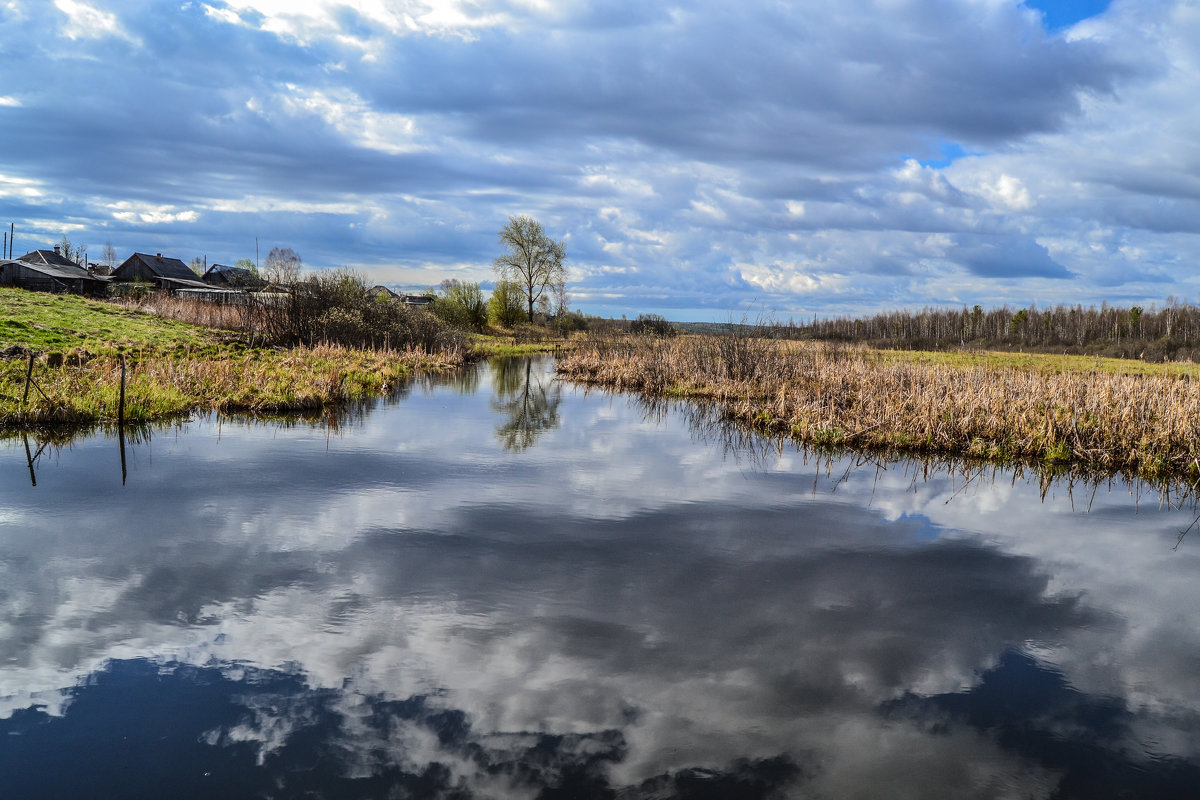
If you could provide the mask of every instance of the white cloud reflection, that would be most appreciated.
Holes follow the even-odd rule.
[[[113,658],[282,670],[335,695],[347,710],[363,698],[424,698],[467,715],[474,736],[491,737],[538,731],[581,736],[619,730],[627,748],[608,773],[617,785],[633,785],[666,772],[788,753],[822,764],[806,776],[805,792],[844,797],[876,797],[890,779],[894,796],[1051,796],[1056,773],[964,723],[936,736],[904,717],[880,715],[890,704],[973,692],[1013,647],[1038,659],[1086,696],[1120,701],[1137,721],[1129,736],[1151,756],[1195,758],[1200,684],[1194,669],[1197,554],[1189,541],[1171,550],[1192,512],[1159,511],[1148,498],[1137,511],[1123,489],[1070,498],[1061,485],[1041,501],[1038,487],[1003,470],[966,485],[950,475],[894,465],[886,471],[794,453],[724,453],[721,439],[697,443],[677,414],[659,421],[622,398],[565,388],[559,426],[521,454],[505,454],[495,436],[501,420],[485,398],[442,388],[376,411],[338,432],[200,421],[134,448],[128,487],[120,488],[112,440],[81,443],[38,466],[38,488],[29,487],[23,446],[4,445],[0,522],[0,690],[4,717],[38,702],[60,716],[72,691]],[[282,747],[305,716],[267,704],[251,724],[212,733],[213,741],[258,741],[265,753]],[[389,758],[435,760],[439,743],[408,727],[391,746]]]

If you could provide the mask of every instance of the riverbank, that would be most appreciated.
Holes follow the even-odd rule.
[[[1123,373],[1097,359],[1023,356],[1018,365],[988,362],[986,354],[922,358],[910,354],[817,343],[788,343],[742,337],[695,336],[672,339],[635,338],[591,343],[569,352],[558,364],[559,375],[570,380],[656,396],[718,401],[730,418],[810,444],[954,455],[998,461],[1013,460],[1070,463],[1105,472],[1126,471],[1148,478],[1200,477],[1200,373],[1194,365],[1163,365],[1152,372],[1137,364],[1138,374]]]
[[[117,420],[123,358],[125,363],[125,420],[139,423],[204,410],[276,413],[318,409],[388,393],[395,385],[419,372],[452,370],[466,362],[465,350],[429,354],[418,350],[363,350],[330,345],[287,348],[247,348],[230,332],[167,320],[110,304],[72,296],[57,296],[0,288],[0,431],[54,425],[74,425]]]

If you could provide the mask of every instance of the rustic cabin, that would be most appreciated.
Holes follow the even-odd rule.
[[[154,255],[135,253],[113,271],[112,280],[119,283],[143,282],[153,284],[159,288],[170,291],[181,289],[209,289],[208,284],[203,283],[191,269],[179,259],[165,257],[160,253]]]
[[[265,282],[247,268],[217,264],[213,264],[204,274],[200,280],[209,285],[226,288],[235,288],[252,289],[264,286]]]
[[[56,246],[53,250],[35,250],[17,259],[0,260],[0,285],[54,293],[70,293],[100,297],[106,294],[107,279],[91,275],[87,270],[61,256]]]

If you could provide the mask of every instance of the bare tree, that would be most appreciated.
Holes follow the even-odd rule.
[[[110,271],[116,268],[118,262],[116,250],[110,240],[105,243],[103,251],[103,263]]]
[[[290,285],[298,282],[302,262],[301,257],[291,248],[273,247],[267,257],[262,271],[264,276],[270,283],[282,285]]]
[[[563,261],[567,258],[563,242],[550,239],[546,234],[541,223],[527,216],[509,216],[508,222],[499,232],[499,243],[505,247],[507,252],[495,259],[492,266],[500,279],[514,283],[521,294],[528,312],[529,322],[534,320],[534,308],[559,284],[565,284],[566,272]]]

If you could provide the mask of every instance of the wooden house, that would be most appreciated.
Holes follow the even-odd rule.
[[[36,250],[24,255],[19,259],[0,260],[0,285],[56,293],[73,293],[101,297],[106,293],[107,279],[95,276],[82,267],[61,256],[59,248],[55,246],[54,250]]]
[[[154,255],[135,253],[114,270],[111,280],[121,283],[144,282],[168,291],[182,288],[195,289],[209,289],[208,285],[202,282],[196,274],[181,260],[164,256],[160,253]]]

